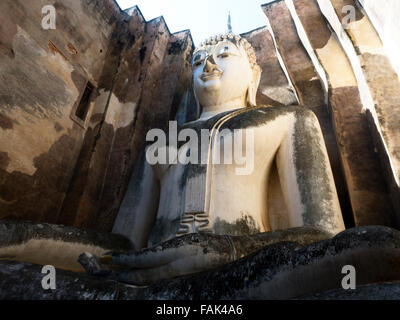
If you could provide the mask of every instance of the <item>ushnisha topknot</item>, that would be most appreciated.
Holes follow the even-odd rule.
[[[211,37],[201,43],[199,47],[195,50],[193,55],[195,55],[198,51],[203,50],[208,46],[213,46],[220,42],[225,41],[229,41],[240,47],[240,46],[244,48],[247,54],[249,61],[251,65],[252,69],[260,69],[259,65],[257,64],[257,60],[254,48],[252,46],[247,40],[243,38],[239,35],[236,35],[232,33],[225,33],[227,34],[222,34]]]

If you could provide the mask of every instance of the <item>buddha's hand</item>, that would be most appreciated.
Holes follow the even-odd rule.
[[[209,234],[190,234],[179,237],[177,237],[153,247],[136,252],[123,253],[111,252],[99,257],[86,253],[80,256],[79,261],[89,274],[97,276],[101,276],[136,285],[148,285],[157,281],[199,272],[215,268],[224,265],[233,261],[232,252],[232,244],[228,237]]]
[[[186,235],[174,238],[151,248],[136,252],[123,253],[111,252],[99,258],[90,254],[82,254],[78,260],[90,275],[101,276],[136,285],[147,285],[162,280],[212,269],[227,264],[275,243],[282,242],[293,242],[301,246],[331,238],[333,234],[314,227],[302,227],[263,233],[254,235],[240,236],[229,236],[199,233]]]

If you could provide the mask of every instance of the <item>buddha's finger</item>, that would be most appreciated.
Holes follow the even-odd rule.
[[[111,271],[103,268],[102,267],[99,262],[98,258],[90,253],[84,252],[86,253],[83,253],[79,256],[78,261],[88,274],[99,276],[109,276],[111,273]]]
[[[195,257],[185,257],[185,258],[176,260],[170,263],[155,268],[147,269],[142,269],[126,271],[119,273],[116,280],[123,282],[135,285],[144,286],[149,285],[158,281],[186,275],[202,271],[209,269],[207,262],[203,259],[203,264],[199,264]]]
[[[183,246],[176,248],[171,248],[160,250],[146,250],[141,252],[127,253],[116,253],[110,254],[100,257],[100,262],[106,264],[111,264],[124,266],[132,268],[153,268],[165,265],[174,261],[181,259],[185,257],[189,257],[194,255],[198,255],[199,251],[197,247],[193,246]]]

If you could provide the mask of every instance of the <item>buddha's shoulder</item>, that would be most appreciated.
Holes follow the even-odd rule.
[[[265,106],[261,106],[253,107],[249,108],[238,114],[229,119],[224,126],[232,129],[241,128],[252,127],[256,127],[266,125],[280,117],[292,115],[296,117],[313,116],[313,112],[309,109],[302,106],[297,105],[283,106]]]
[[[221,124],[221,129],[226,128],[231,128],[231,129],[252,127],[265,125],[279,117],[290,115],[294,115],[295,117],[299,117],[313,115],[313,112],[309,109],[299,105],[281,106],[275,106],[259,105],[261,106],[251,107],[221,114],[205,120],[198,120],[187,123],[181,127],[181,129],[188,128],[196,129],[205,128],[213,128],[217,123]]]
[[[304,108],[298,105],[280,106],[259,105],[259,106],[247,108],[244,113],[245,114],[260,114],[279,115],[283,115],[291,113],[296,113],[300,110]]]
[[[275,106],[261,105],[255,107],[247,108],[245,113],[249,114],[253,113],[255,114],[260,113],[274,115],[283,115],[295,113],[294,114],[302,115],[313,114],[313,113],[309,108],[299,105]]]

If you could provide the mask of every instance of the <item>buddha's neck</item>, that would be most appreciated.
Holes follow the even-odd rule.
[[[244,108],[246,104],[245,100],[244,100],[240,98],[239,99],[228,101],[230,102],[203,107],[202,113],[201,114],[200,119],[205,119],[210,118],[221,113],[234,110],[237,109]]]

